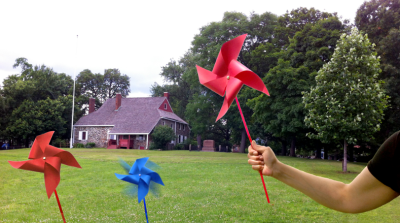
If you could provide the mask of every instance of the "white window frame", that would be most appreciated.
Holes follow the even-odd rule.
[[[88,131],[79,131],[79,135],[78,140],[87,141],[88,139]],[[82,133],[85,132],[85,139],[82,139]]]
[[[164,103],[164,110],[167,110],[167,105],[168,104]]]

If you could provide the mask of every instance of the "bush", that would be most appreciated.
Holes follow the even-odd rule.
[[[174,139],[175,139],[175,134],[173,130],[173,129],[168,126],[164,126],[161,125],[157,126],[156,126],[151,136],[153,140],[152,144],[150,147],[150,149],[161,149],[165,150],[166,148],[167,143]]]
[[[184,144],[177,144],[176,146],[175,144],[174,150],[183,150],[184,148]]]
[[[72,146],[75,148],[84,148],[84,145],[81,143],[76,143]]]
[[[88,148],[94,148],[96,146],[94,142],[88,142],[85,147]]]

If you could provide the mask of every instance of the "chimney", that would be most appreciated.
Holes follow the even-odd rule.
[[[116,106],[115,110],[118,110],[121,106],[121,101],[122,97],[121,94],[117,94],[116,97]]]
[[[168,92],[164,92],[164,98],[165,96],[168,100],[169,102],[169,93]]]
[[[89,114],[95,111],[95,99],[93,98],[89,98]]]

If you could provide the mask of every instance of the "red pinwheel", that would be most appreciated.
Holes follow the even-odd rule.
[[[244,34],[229,41],[223,44],[218,56],[212,72],[205,69],[197,65],[196,66],[200,83],[204,85],[221,96],[225,96],[223,104],[216,121],[217,121],[224,116],[243,85],[244,84],[270,96],[268,91],[260,77],[242,64],[236,60],[237,59],[247,34]]]
[[[12,167],[19,169],[29,170],[31,171],[42,172],[44,173],[45,185],[48,198],[50,198],[53,192],[55,193],[56,197],[63,220],[65,221],[60,202],[59,201],[56,189],[60,181],[60,172],[61,164],[63,164],[75,167],[82,168],[70,152],[49,145],[51,139],[54,132],[55,131],[51,131],[41,135],[37,136],[33,144],[28,158],[32,160],[18,162],[12,161],[8,161]]]
[[[243,85],[244,84],[257,90],[264,93],[269,96],[269,93],[260,77],[242,64],[236,60],[237,59],[247,34],[244,34],[233,39],[223,44],[218,56],[212,72],[205,69],[197,65],[196,66],[200,83],[204,85],[221,96],[225,96],[223,104],[216,121],[217,121],[225,115],[233,101],[235,99],[251,145],[252,141],[237,97],[237,95]],[[261,171],[259,171],[268,203],[270,202],[264,181],[263,176]]]

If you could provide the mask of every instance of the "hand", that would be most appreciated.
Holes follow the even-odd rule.
[[[262,171],[262,175],[272,176],[274,171],[273,170],[275,166],[275,165],[278,161],[274,153],[270,147],[261,146],[257,145],[255,141],[253,141],[251,146],[248,147],[248,152],[249,150],[248,157],[249,158],[248,163],[253,166],[251,167],[255,170]]]

